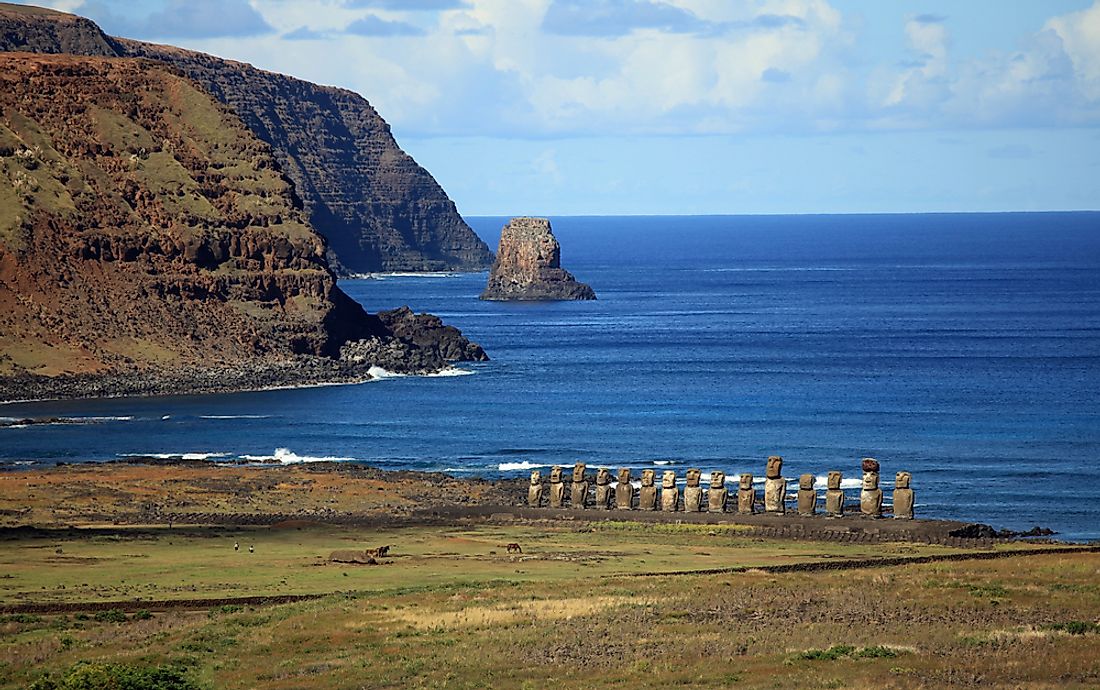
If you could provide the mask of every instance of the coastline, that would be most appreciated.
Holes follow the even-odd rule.
[[[63,400],[100,399],[229,393],[359,384],[374,380],[367,365],[314,357],[301,356],[292,360],[254,363],[214,368],[186,367],[175,371],[157,370],[121,372],[98,374],[67,374],[54,377],[25,375],[0,379],[0,405]]]
[[[58,377],[25,377],[32,380],[28,385],[21,385],[21,379],[0,381],[0,406],[52,401],[219,394],[274,391],[354,385],[389,379],[410,377],[441,378],[471,375],[477,372],[449,365],[437,370],[410,372],[394,372],[371,365],[337,363],[330,367],[321,366],[314,376],[312,371],[299,381],[295,375],[287,376],[285,381],[262,384],[209,381],[199,380],[204,377],[217,375],[223,370],[194,370],[201,373],[188,381],[188,373],[178,378],[148,380],[148,373],[136,373],[105,375],[78,375]],[[279,378],[279,373],[264,366],[249,366],[246,371],[228,370],[238,375],[230,378],[244,377]],[[32,390],[36,388],[53,391],[57,394],[31,398],[6,398],[11,390]],[[73,391],[88,385],[90,376],[94,387],[94,393],[84,394]],[[154,377],[163,375],[155,372]]]

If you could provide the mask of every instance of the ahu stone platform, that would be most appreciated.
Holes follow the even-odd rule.
[[[544,485],[541,471],[531,472],[525,508],[484,507],[466,512],[470,515],[480,513],[524,519],[564,519],[746,524],[762,536],[833,540],[852,542],[903,541],[965,546],[991,546],[996,540],[990,537],[974,538],[971,524],[952,521],[914,519],[915,496],[910,472],[898,472],[890,501],[879,486],[880,463],[867,457],[858,464],[861,478],[858,498],[844,494],[841,470],[829,471],[825,490],[818,491],[814,474],[802,474],[795,483],[796,491],[788,491],[788,479],[783,476],[783,457],[773,455],[766,460],[763,490],[757,490],[752,473],[741,474],[731,491],[727,486],[725,472],[712,472],[705,488],[701,470],[687,469],[682,490],[674,470],[664,470],[659,482],[655,470],[643,470],[640,477],[633,477],[629,468],[621,468],[614,474],[605,467],[590,476],[584,463],[575,464],[570,474],[558,465],[550,469],[548,485]]]

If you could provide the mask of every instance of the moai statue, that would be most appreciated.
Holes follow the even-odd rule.
[[[667,512],[674,512],[678,510],[679,492],[676,483],[676,475],[674,471],[668,470],[663,472],[661,492],[661,510]]]
[[[862,462],[863,477],[861,494],[860,498],[861,512],[864,516],[875,518],[882,517],[883,492],[879,487],[879,463],[871,458],[865,458]]]
[[[552,466],[550,474],[550,483],[549,508],[562,508],[564,504],[565,489],[565,485],[563,481],[563,469],[559,466]]]
[[[575,509],[583,509],[587,507],[587,503],[589,484],[586,479],[585,472],[587,466],[583,463],[576,463],[573,470],[571,493],[571,507]]]
[[[632,510],[633,506],[633,501],[634,489],[631,483],[630,471],[629,468],[621,468],[618,473],[618,482],[615,489],[615,494],[616,508],[620,510]]]
[[[756,496],[753,484],[753,474],[744,473],[740,475],[738,494],[738,505],[737,512],[740,514],[751,514],[755,513],[755,500]]]
[[[804,516],[812,516],[816,514],[817,508],[817,496],[814,486],[816,477],[812,474],[802,474],[799,479],[798,502],[798,514]]]
[[[689,469],[686,474],[686,487],[684,491],[684,508],[685,512],[700,512],[702,505],[701,471],[697,469]]]
[[[605,468],[598,469],[596,480],[596,508],[602,510],[609,510],[611,506],[612,493],[611,482],[612,476],[609,470]]]
[[[538,469],[531,472],[528,493],[528,503],[529,507],[536,508],[540,507],[543,491],[543,487],[541,481],[541,473]]]
[[[831,517],[842,517],[844,513],[845,494],[841,488],[842,473],[838,471],[830,471],[828,474],[828,479],[825,504],[826,514]]]
[[[903,471],[896,474],[895,488],[893,494],[893,515],[895,519],[914,519],[914,504],[915,496],[911,486],[911,473]]]
[[[786,480],[782,478],[782,458],[778,456],[770,456],[767,461],[766,476],[764,495],[766,512],[785,514]]]
[[[725,473],[721,471],[715,471],[711,473],[710,486],[708,490],[708,512],[721,513],[725,512],[728,496],[728,491],[725,485]]]
[[[657,510],[657,504],[658,490],[655,482],[656,474],[655,470],[651,469],[646,469],[642,471],[641,486],[639,492],[639,510],[646,511],[653,511]]]

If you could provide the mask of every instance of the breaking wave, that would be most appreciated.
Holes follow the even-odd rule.
[[[498,464],[498,471],[511,471],[535,469],[549,466],[545,464],[537,464],[526,461],[519,462],[507,462]]]
[[[368,368],[368,373],[374,380],[381,380],[401,378],[405,378],[413,375],[401,373],[393,372],[375,365]],[[426,374],[416,375],[426,377],[451,377],[471,375],[477,373],[474,371],[450,366],[440,371]]]
[[[317,462],[345,462],[354,461],[356,458],[337,456],[319,456],[299,455],[287,448],[276,448],[272,455],[267,456],[247,455],[240,455],[241,459],[253,462],[261,462],[266,463],[277,462],[283,464],[293,464]]]
[[[152,458],[164,460],[177,460],[200,461],[229,457],[230,453],[218,452],[189,452],[185,453],[130,453],[120,454],[119,457],[140,458]]]

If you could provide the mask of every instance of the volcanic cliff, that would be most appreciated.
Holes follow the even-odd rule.
[[[326,241],[314,231],[270,147],[255,137],[234,113],[165,64],[148,60],[0,52],[0,397],[140,392],[251,387],[312,381],[362,379],[371,364],[404,371],[439,370],[450,359],[484,359],[484,352],[438,321],[403,310],[371,316],[340,290],[326,260]],[[116,376],[114,387],[97,384],[67,388],[62,375]],[[199,386],[186,383],[190,371],[207,376]]]
[[[591,287],[576,280],[573,275],[560,267],[560,246],[553,234],[549,220],[544,218],[515,217],[503,228],[496,260],[490,272],[487,286],[480,298],[484,300],[507,301],[593,300],[597,297]]]
[[[350,272],[392,271],[483,270],[493,261],[490,250],[460,217],[454,204],[431,175],[398,147],[387,124],[364,98],[350,91],[319,85],[193,51],[106,36],[92,21],[60,12],[0,3],[0,50],[150,58],[171,64],[231,108],[258,138],[268,143],[279,165],[293,183],[312,225],[325,237],[341,268]]]

